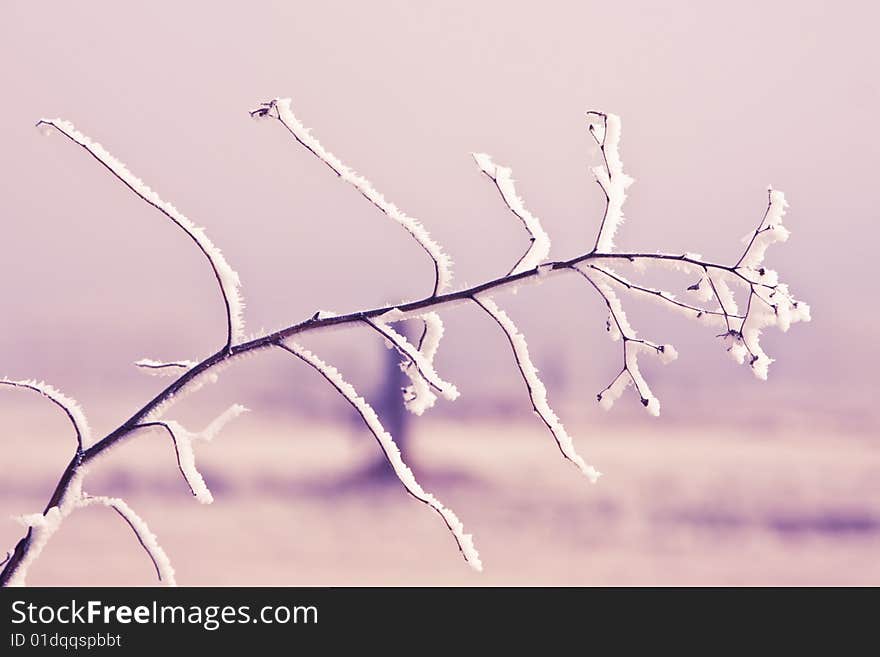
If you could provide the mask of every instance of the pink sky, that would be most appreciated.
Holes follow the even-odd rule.
[[[327,146],[428,227],[456,260],[456,281],[473,284],[506,271],[524,248],[524,235],[473,164],[469,152],[485,151],[514,169],[521,193],[554,240],[554,258],[590,250],[601,211],[601,197],[587,170],[593,159],[583,113],[590,108],[618,113],[623,119],[622,158],[634,178],[618,243],[624,248],[699,253],[732,262],[763,211],[767,183],[787,192],[790,242],[772,249],[768,261],[814,309],[814,322],[765,340],[775,363],[768,383],[751,383],[749,373],[728,361],[707,330],[687,327],[653,308],[633,312],[642,334],[676,344],[683,357],[674,365],[653,373],[667,405],[685,410],[684,389],[722,392],[748,382],[740,400],[757,403],[764,394],[781,395],[796,407],[819,403],[842,413],[868,414],[875,394],[877,309],[864,301],[874,298],[873,252],[877,241],[878,82],[875,74],[877,10],[862,2],[618,3],[486,2],[239,3],[237,9],[162,0],[141,11],[116,3],[5,2],[0,23],[2,149],[0,156],[4,327],[0,335],[1,375],[49,379],[87,401],[90,387],[134,385],[130,362],[143,356],[169,358],[205,355],[222,340],[222,310],[208,270],[187,240],[68,142],[41,138],[32,125],[41,116],[64,116],[105,146],[162,195],[207,229],[242,276],[251,330],[287,325],[322,308],[344,311],[422,295],[430,288],[431,266],[406,235],[271,124],[254,124],[246,110],[272,96],[292,96],[297,114]],[[613,375],[619,352],[603,335],[601,303],[575,280],[543,285],[504,302],[532,341],[537,361],[575,397],[590,399]],[[470,385],[476,399],[512,380],[506,348],[491,325],[472,311],[451,313],[442,362]],[[348,332],[334,347],[355,370],[377,363],[373,338]],[[854,381],[856,401],[846,401],[836,387],[844,377]]]

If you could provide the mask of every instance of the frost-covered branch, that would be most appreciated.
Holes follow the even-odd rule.
[[[147,358],[135,361],[135,366],[148,373],[155,376],[174,376],[188,370],[197,365],[197,361],[184,360],[167,362],[159,361]]]
[[[514,274],[533,269],[543,262],[549,254],[551,245],[550,238],[544,230],[539,219],[529,212],[516,191],[511,169],[495,164],[490,156],[484,153],[473,153],[473,157],[479,168],[495,185],[505,203],[514,215],[520,219],[530,236],[530,244],[526,252],[517,262],[509,273]]]
[[[66,517],[77,509],[95,505],[105,506],[114,510],[127,524],[151,560],[160,581],[169,586],[176,586],[173,568],[167,555],[144,520],[122,499],[102,496],[92,496],[82,491],[82,478],[79,476],[60,505],[50,507],[43,513],[28,514],[18,517],[19,522],[28,528],[29,549],[25,557],[18,564],[17,568],[3,584],[23,587],[30,566],[36,559],[53,534],[57,532]],[[17,550],[9,551],[5,563],[15,557]]]
[[[445,381],[439,376],[433,366],[433,353],[430,353],[430,358],[408,341],[406,337],[396,331],[388,324],[381,321],[364,318],[365,323],[371,327],[390,342],[398,351],[410,361],[417,375],[411,378],[421,378],[429,386],[440,393],[443,397],[450,401],[457,399],[460,394],[455,385]],[[436,351],[437,341],[432,339],[429,344],[433,352]]]
[[[427,382],[419,373],[418,366],[408,358],[400,363],[401,369],[412,383],[403,390],[404,405],[407,410],[416,415],[422,415],[424,411],[432,407],[437,399]],[[445,330],[444,325],[438,313],[431,312],[423,315],[419,318],[423,324],[423,329],[416,348],[433,368],[434,358]]]
[[[150,422],[139,425],[138,428],[146,428],[157,427],[163,429],[170,437],[173,445],[178,468],[192,495],[202,504],[211,504],[214,498],[203,477],[196,467],[194,450],[192,445],[193,439],[192,435],[188,432],[177,422]]]
[[[36,125],[48,131],[53,128],[82,147],[136,195],[162,213],[188,235],[207,259],[220,288],[226,310],[227,326],[227,349],[235,341],[241,338],[244,326],[243,311],[244,304],[239,290],[240,282],[238,274],[230,266],[222,253],[207,236],[203,229],[195,224],[185,216],[173,205],[165,201],[154,191],[128,170],[124,164],[112,155],[101,145],[77,130],[71,122],[61,119],[41,119]]]
[[[292,111],[290,98],[277,98],[260,105],[249,113],[254,118],[275,118],[284,126],[297,141],[324,163],[346,182],[353,186],[369,201],[390,218],[402,226],[416,241],[432,259],[435,271],[433,294],[436,295],[448,289],[452,279],[452,260],[431,236],[418,219],[409,216],[388,200],[365,178],[347,166],[338,158],[327,150],[296,117]]]
[[[2,379],[0,383],[41,393],[64,410],[76,430],[77,447],[42,512],[21,517],[27,532],[0,564],[0,585],[23,583],[28,569],[66,516],[76,508],[97,503],[112,508],[124,518],[149,555],[162,581],[174,583],[174,575],[166,556],[144,523],[122,500],[82,494],[82,480],[92,461],[145,429],[158,428],[171,438],[180,472],[195,498],[206,503],[214,499],[196,465],[194,442],[212,440],[223,426],[246,410],[238,404],[229,408],[199,432],[190,432],[178,422],[164,417],[174,401],[216,379],[218,372],[242,356],[281,347],[320,373],[358,412],[408,492],[442,516],[467,561],[479,570],[479,557],[456,515],[420,487],[375,411],[336,370],[293,340],[339,326],[369,326],[401,354],[401,367],[412,383],[404,392],[403,402],[412,413],[421,414],[442,397],[450,401],[458,397],[458,389],[438,375],[433,362],[445,328],[438,312],[474,303],[497,323],[508,340],[534,410],[552,434],[562,454],[594,482],[600,473],[578,455],[571,437],[548,403],[548,391],[539,377],[523,335],[494,299],[497,295],[555,275],[574,274],[587,281],[608,308],[606,327],[612,339],[623,342],[622,369],[597,397],[606,409],[632,384],[649,413],[659,414],[660,404],[639,369],[638,356],[645,351],[668,363],[678,354],[673,347],[639,338],[629,323],[618,291],[653,302],[721,331],[722,344],[737,362],[747,363],[758,378],[766,378],[771,359],[760,346],[761,332],[772,325],[786,332],[792,323],[810,320],[810,307],[797,299],[764,262],[768,246],[787,239],[790,232],[781,224],[788,204],[780,191],[770,189],[766,210],[735,265],[713,262],[693,253],[613,252],[613,240],[623,219],[622,208],[631,179],[623,171],[619,153],[621,123],[616,115],[589,112],[589,132],[598,145],[603,162],[592,170],[607,202],[592,250],[566,260],[548,261],[550,241],[537,218],[527,210],[516,192],[509,169],[497,166],[488,155],[474,155],[481,170],[495,183],[506,205],[523,223],[531,239],[527,251],[508,274],[461,289],[450,290],[451,260],[420,224],[387,201],[374,187],[324,148],[293,115],[289,100],[275,99],[251,112],[252,116],[276,118],[304,146],[408,232],[430,256],[435,266],[434,286],[429,296],[403,303],[340,314],[321,311],[298,323],[249,339],[241,339],[242,318],[237,276],[202,231],[138,180],[118,161],[63,120],[41,121],[40,125],[53,127],[84,148],[143,200],[157,208],[187,233],[210,261],[227,307],[227,341],[223,348],[199,362],[143,359],[135,364],[144,371],[173,377],[166,387],[96,443],[91,441],[85,416],[76,403],[46,384]],[[671,292],[635,282],[620,270],[629,267],[641,273],[649,268],[666,268],[688,276],[681,286],[697,300],[680,300]],[[390,325],[407,320],[421,321],[424,328],[415,345]]]
[[[590,269],[600,273],[628,290],[648,295],[661,303],[667,303],[684,310],[689,311],[695,315],[711,315],[724,316],[723,312],[719,310],[712,310],[695,306],[679,300],[671,293],[661,290],[639,285],[628,280],[619,274],[611,270],[595,265],[587,265]],[[742,319],[742,316],[735,317]]]
[[[86,465],[93,457],[80,446],[44,512],[24,515],[17,518],[29,531],[3,563],[16,566],[11,571],[8,565],[0,577],[0,583],[7,585],[23,585],[29,569],[51,537],[58,531],[64,519],[77,509],[94,505],[101,505],[111,508],[124,519],[152,561],[160,580],[171,586],[175,585],[174,571],[166,554],[144,520],[121,498],[87,495],[82,489]],[[161,426],[169,433],[174,444],[178,466],[194,495],[203,503],[210,503],[213,499],[196,467],[192,443],[195,439],[211,441],[228,422],[246,411],[245,407],[234,404],[216,418],[200,433],[190,433],[177,422],[136,424],[133,429]],[[88,421],[77,402],[44,383],[12,382],[4,379],[3,383],[40,392],[64,409],[77,429],[78,435],[87,436]]]
[[[788,204],[782,192],[771,187],[768,191],[768,206],[758,226],[748,239],[747,245],[736,266],[754,270],[761,266],[768,247],[775,242],[784,242],[791,236],[787,228],[782,225],[782,219],[786,212]]]
[[[435,497],[423,489],[408,466],[403,461],[399,449],[390,433],[386,431],[375,411],[365,399],[359,395],[353,386],[345,380],[336,368],[329,365],[311,352],[294,342],[282,342],[278,346],[308,364],[325,378],[349,403],[358,413],[379,444],[396,475],[410,495],[430,507],[440,515],[453,535],[464,558],[475,570],[482,571],[482,564],[470,534],[464,533],[463,525],[454,512],[445,506]]]
[[[556,414],[549,405],[546,387],[539,377],[538,372],[530,357],[526,340],[506,313],[489,297],[480,297],[475,295],[472,300],[495,321],[505,334],[511,346],[517,366],[526,385],[533,409],[547,427],[553,436],[562,454],[576,465],[592,482],[596,482],[601,475],[599,471],[585,462],[575,449],[573,441]]]
[[[86,417],[80,405],[74,400],[45,382],[39,382],[32,380],[11,380],[3,377],[0,381],[0,385],[29,390],[41,394],[54,404],[63,410],[74,428],[77,444],[77,451],[82,452],[85,444],[91,442],[90,428]]]
[[[164,550],[160,545],[156,536],[150,530],[146,522],[122,499],[103,496],[91,496],[84,493],[79,505],[84,507],[95,505],[104,506],[113,510],[125,521],[152,562],[159,580],[170,586],[176,586],[175,574],[169,558]]]
[[[196,433],[189,431],[178,422],[174,421],[155,421],[138,424],[135,428],[147,428],[156,427],[165,431],[171,439],[175,452],[178,468],[194,497],[203,504],[209,504],[213,502],[214,498],[196,464],[193,443],[199,440],[211,442],[226,424],[249,409],[239,404],[234,404],[212,421],[203,431]]]
[[[587,113],[589,124],[589,132],[598,145],[602,156],[602,165],[593,167],[592,171],[605,196],[606,204],[594,247],[595,252],[610,252],[614,244],[614,236],[624,219],[622,207],[626,198],[626,190],[635,181],[624,173],[619,153],[619,144],[621,132],[621,121],[617,115],[592,111]]]
[[[623,341],[623,365],[621,370],[608,386],[597,395],[597,399],[605,410],[609,409],[630,383],[634,386],[640,397],[641,402],[651,415],[657,416],[660,412],[660,402],[650,389],[639,368],[638,355],[642,350],[657,355],[664,364],[677,359],[677,352],[671,344],[659,345],[637,337],[636,332],[629,323],[619,298],[614,291],[607,283],[597,282],[583,269],[575,267],[576,271],[590,283],[603,299],[609,311],[609,317],[606,323],[606,329],[613,341]]]

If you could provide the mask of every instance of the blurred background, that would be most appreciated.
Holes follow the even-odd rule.
[[[623,117],[622,159],[633,184],[617,242],[621,249],[701,253],[711,260],[734,262],[765,208],[767,184],[786,191],[792,239],[770,249],[767,261],[813,309],[814,322],[764,336],[765,350],[776,359],[766,383],[730,361],[711,330],[635,298],[623,299],[640,336],[677,345],[681,358],[665,368],[646,361],[645,372],[664,406],[660,419],[647,416],[630,389],[609,414],[594,399],[619,369],[619,347],[605,336],[603,304],[580,280],[560,278],[497,299],[525,332],[554,404],[586,459],[606,474],[594,487],[562,458],[529,404],[505,340],[491,320],[466,306],[448,311],[437,367],[463,394],[408,422],[390,400],[399,384],[383,344],[369,330],[351,329],[303,339],[308,346],[339,367],[405,437],[404,453],[425,487],[458,512],[481,551],[487,571],[477,576],[460,560],[442,522],[385,477],[374,442],[342,399],[311,371],[281,354],[264,353],[226,370],[218,382],[175,406],[170,416],[198,429],[234,400],[253,409],[197,454],[217,502],[205,508],[190,499],[165,436],[144,434],[100,461],[85,486],[93,494],[123,494],[157,534],[187,584],[880,584],[880,481],[874,252],[877,240],[876,164],[879,158],[876,9],[862,2],[617,3],[373,2],[152,3],[144,9],[107,1],[77,4],[7,0],[0,9],[0,127],[2,308],[0,376],[46,379],[83,403],[98,438],[118,425],[168,382],[136,372],[136,359],[200,359],[218,348],[224,337],[223,309],[210,271],[187,238],[66,140],[42,137],[32,125],[42,116],[67,118],[210,233],[242,277],[249,331],[273,330],[324,309],[342,312],[425,296],[432,286],[432,266],[406,233],[328,171],[273,122],[253,123],[246,110],[275,96],[291,96],[296,114],[326,146],[424,224],[454,258],[456,286],[474,284],[507,271],[525,248],[524,233],[469,157],[482,150],[513,169],[520,193],[552,237],[554,259],[590,250],[604,203],[588,169],[597,158],[583,115],[590,108]],[[41,510],[72,448],[64,417],[33,394],[0,393],[0,542],[11,547],[23,531],[9,516]],[[91,508],[71,517],[30,572],[33,584],[148,584],[152,567],[116,516]],[[693,281],[664,275],[661,281],[678,294]]]

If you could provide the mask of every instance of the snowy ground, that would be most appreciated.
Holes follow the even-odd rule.
[[[480,549],[486,571],[480,575],[467,568],[439,517],[395,486],[366,487],[352,475],[376,453],[369,435],[353,427],[253,414],[233,425],[213,444],[200,447],[197,458],[217,500],[211,507],[197,504],[177,475],[167,438],[143,436],[99,463],[85,486],[89,492],[121,494],[150,524],[173,560],[180,584],[443,585],[523,584],[527,585],[880,584],[880,448],[865,435],[780,430],[762,439],[713,428],[674,428],[659,424],[647,436],[622,428],[591,433],[588,427],[573,427],[581,452],[606,475],[593,486],[560,456],[538,424],[505,425],[499,421],[421,421],[407,456],[424,486],[459,514]],[[104,509],[80,510],[68,520],[31,571],[30,584],[150,584],[155,580],[150,563],[118,517]],[[32,435],[5,434],[0,485],[0,541],[10,546],[22,532],[8,515],[40,509],[63,462],[61,438],[39,435],[46,428],[38,423]]]

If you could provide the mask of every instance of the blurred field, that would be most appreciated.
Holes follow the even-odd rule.
[[[426,488],[459,513],[482,553],[485,573],[470,572],[438,517],[395,486],[366,486],[356,476],[376,452],[369,436],[355,427],[253,414],[232,425],[216,443],[200,447],[197,458],[217,500],[211,507],[194,502],[177,476],[169,441],[158,434],[138,438],[95,466],[85,486],[89,492],[122,494],[149,523],[172,558],[182,585],[271,584],[294,585],[539,585],[880,584],[880,449],[867,435],[779,430],[762,439],[711,428],[675,428],[656,423],[650,433],[576,427],[580,450],[606,474],[594,487],[558,455],[550,438],[536,425],[508,425],[498,422],[420,421],[407,456]],[[118,517],[102,508],[74,513],[46,550],[28,578],[33,585],[89,584],[137,585],[155,582],[150,563]],[[42,436],[38,422],[35,436],[7,430],[0,483],[0,540],[10,547],[22,531],[8,516],[40,509],[63,462],[61,438]]]

